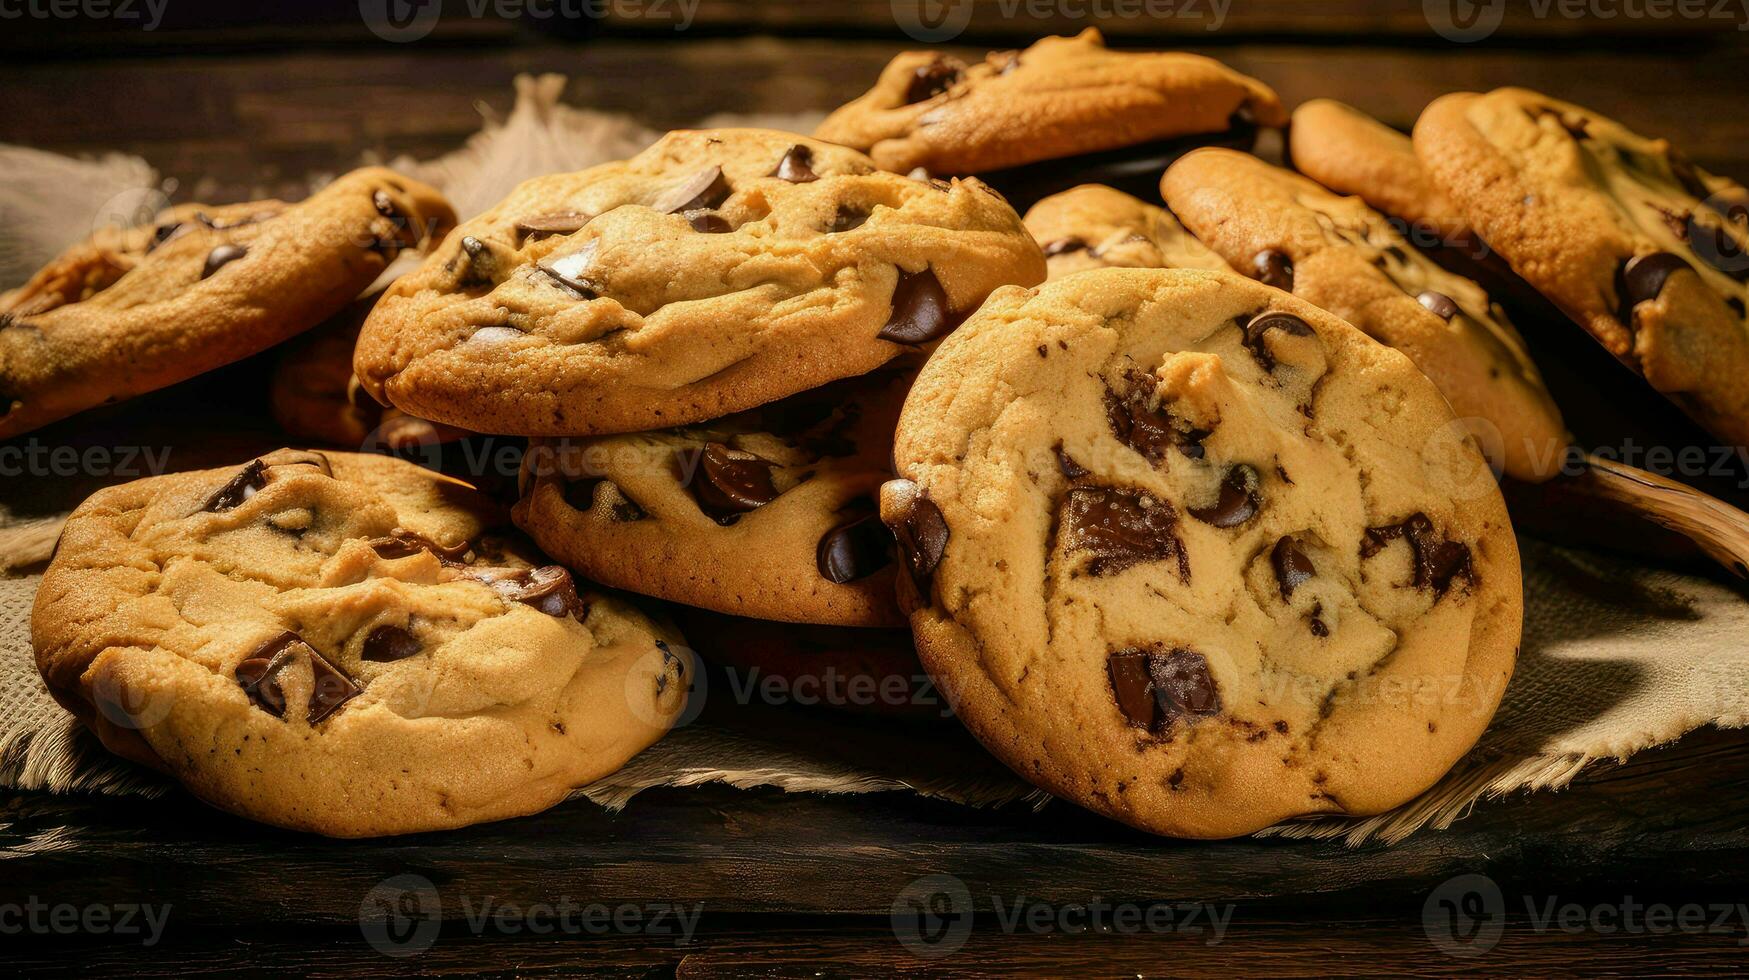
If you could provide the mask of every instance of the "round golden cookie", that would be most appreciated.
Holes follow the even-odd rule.
[[[270,201],[221,207],[189,206],[168,211],[151,230],[104,231],[59,257],[22,287],[0,296],[0,439],[13,436],[86,409],[142,394],[217,368],[267,348],[328,318],[358,296],[401,251],[439,239],[455,220],[448,204],[430,187],[379,167],[348,173],[296,205]]]
[[[1749,319],[1749,189],[1697,168],[1664,139],[1646,139],[1589,110],[1524,89],[1504,88],[1483,95],[1460,93],[1438,99],[1425,110],[1415,128],[1414,149],[1436,186],[1463,209],[1466,221],[1518,274],[1703,427],[1736,446],[1749,444]]]
[[[1090,28],[1073,37],[1045,37],[1023,51],[994,52],[983,63],[968,65],[952,56],[926,51],[904,52],[887,65],[870,91],[834,111],[814,132],[817,138],[864,150],[883,168],[904,173],[919,166],[938,174],[971,174],[1184,136],[1222,133],[1238,125],[1282,126],[1288,118],[1275,93],[1266,85],[1206,57],[1182,53],[1128,53],[1108,50],[1098,29]]]
[[[1162,179],[1162,194],[1184,224],[1236,267],[1343,318],[1377,340],[1405,353],[1431,378],[1497,468],[1528,482],[1544,480],[1558,473],[1570,442],[1560,413],[1513,324],[1477,283],[1442,269],[1399,235],[1389,220],[1355,197],[1338,197],[1309,180],[1248,155],[1214,149],[1197,151],[1175,164]]]
[[[876,515],[878,487],[889,477],[893,427],[920,358],[907,357],[862,377],[846,379],[731,417],[687,427],[588,439],[534,440],[524,462],[521,500],[514,513],[516,522],[554,557],[607,585],[742,617],[841,626],[901,626],[904,621],[895,604],[891,537]]]
[[[465,485],[388,457],[284,450],[237,467],[155,477],[103,490],[75,509],[40,587],[31,622],[39,669],[51,693],[120,755],[162,770],[218,808],[277,826],[347,837],[428,831],[536,812],[612,771],[661,736],[685,706],[691,668],[679,637],[621,601],[579,591],[560,566],[535,567],[495,532],[501,514]]]
[[[1409,224],[1398,230],[1423,247],[1469,242],[1469,230],[1456,206],[1434,187],[1416,158],[1410,138],[1355,108],[1332,99],[1313,99],[1296,107],[1291,116],[1288,145],[1293,168],[1339,194],[1358,197],[1375,209]]]
[[[527,181],[495,208],[464,224],[419,270],[398,279],[368,316],[353,365],[364,387],[377,399],[416,416],[485,433],[557,436],[639,431],[721,417],[844,377],[863,375],[903,352],[941,338],[998,285],[1041,281],[1044,260],[1007,202],[976,180],[945,182],[882,173],[861,153],[789,134],[762,130],[674,131],[631,160]]]
[[[1490,719],[1512,671],[1523,616],[1518,552],[1502,499],[1473,445],[1449,435],[1453,419],[1441,395],[1409,360],[1307,302],[1226,272],[1106,269],[996,294],[930,358],[907,399],[894,444],[898,479],[883,487],[881,509],[906,558],[901,590],[923,662],[974,735],[1019,774],[1057,795],[1156,834],[1210,838],[1249,833],[1288,818],[1323,814],[1374,815],[1428,789],[1475,741]]]
[[[1093,268],[1195,268],[1230,272],[1230,268],[1220,256],[1196,239],[1166,210],[1112,188],[1095,184],[1086,184],[1040,200],[1027,211],[1023,221],[1045,252],[1049,279]]]

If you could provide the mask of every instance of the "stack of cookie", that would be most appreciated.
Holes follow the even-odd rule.
[[[892,677],[918,657],[965,726],[1019,774],[1057,795],[1158,834],[1219,838],[1314,814],[1375,814],[1422,793],[1477,741],[1511,677],[1524,614],[1517,545],[1495,475],[1547,482],[1573,454],[1564,420],[1504,308],[1434,246],[1485,240],[1506,259],[1493,285],[1538,290],[1722,438],[1748,441],[1746,298],[1749,193],[1592,114],[1518,89],[1440,100],[1409,139],[1338,103],[1310,102],[1295,113],[1290,171],[1238,150],[1288,117],[1268,87],[1203,57],[1110,52],[1094,30],[969,62],[907,53],[810,137],[764,130],[675,131],[630,160],[533,180],[459,228],[436,192],[378,170],[351,175],[299,206],[273,202],[173,215],[160,227],[94,239],[0,301],[0,436],[209,369],[327,321],[285,353],[275,407],[288,429],[343,443],[425,442],[473,433],[529,439],[510,512],[461,483],[382,456],[286,450],[220,470],[156,478],[101,492],[75,511],[37,601],[34,636],[49,689],[120,754],[162,768],[215,805],[282,826],[350,836],[449,827],[541,809],[660,738],[685,708],[693,664],[677,628],[582,581],[664,601],[702,651],[730,665],[789,676]],[[430,245],[428,257],[376,296],[347,307],[398,251]]]

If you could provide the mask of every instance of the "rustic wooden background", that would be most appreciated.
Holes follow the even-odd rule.
[[[716,789],[656,791],[616,817],[584,804],[459,833],[370,842],[319,842],[219,816],[179,794],[149,803],[0,793],[0,972],[189,975],[253,970],[367,977],[391,972],[675,976],[1188,975],[1221,971],[1271,975],[1736,972],[1744,965],[1743,928],[1686,935],[1538,931],[1520,901],[1725,903],[1749,900],[1749,740],[1729,733],[1706,732],[1589,775],[1568,791],[1487,804],[1448,832],[1426,832],[1397,847],[1249,840],[1213,845],[1151,840],[1068,807],[980,812],[903,796],[828,798]],[[181,183],[178,196],[223,199],[297,190],[308,173],[343,169],[364,158],[445,153],[479,128],[482,109],[504,113],[515,73],[555,71],[571,77],[567,100],[671,127],[719,112],[827,109],[861,92],[893,52],[917,45],[897,29],[891,0],[705,0],[690,30],[639,17],[574,20],[469,15],[480,0],[446,0],[435,30],[417,43],[388,43],[364,28],[358,0],[313,0],[275,5],[170,0],[157,30],[93,18],[0,20],[0,140],[69,153],[135,152]],[[1678,143],[1707,168],[1749,178],[1749,38],[1738,19],[1623,20],[1602,0],[1579,18],[1541,14],[1533,3],[1508,4],[1498,30],[1478,44],[1451,44],[1432,31],[1420,0],[1233,0],[1219,31],[1197,18],[1111,18],[1100,23],[1114,44],[1176,46],[1213,55],[1274,85],[1290,104],[1320,94],[1353,102],[1404,128],[1428,100],[1446,91],[1521,83],[1572,99]],[[402,872],[428,877],[453,916],[461,896],[527,904],[567,894],[586,900],[705,902],[705,929],[689,948],[629,935],[592,939],[472,933],[455,920],[420,960],[385,960],[360,940],[359,903],[372,884]],[[1237,904],[1232,931],[1220,946],[1190,936],[1002,935],[990,897],[1051,901],[1202,901]],[[939,872],[965,881],[978,909],[970,944],[947,961],[920,961],[896,944],[888,914],[893,897],[913,877]],[[35,898],[56,903],[171,902],[172,931],[154,950],[121,940],[8,933],[5,908]],[[1440,883],[1465,872],[1489,874],[1510,898],[1501,945],[1478,961],[1445,957],[1427,940],[1422,905]],[[1010,16],[1012,1],[978,0],[958,45],[971,52],[1086,26],[1086,18]]]

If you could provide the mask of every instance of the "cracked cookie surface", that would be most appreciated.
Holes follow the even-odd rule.
[[[25,432],[83,410],[152,391],[239,360],[316,325],[356,298],[400,252],[441,237],[455,219],[447,202],[432,188],[379,167],[348,173],[297,204],[267,201],[217,207],[190,205],[169,210],[150,228],[102,231],[57,258],[23,286],[0,296],[0,439]]]
[[[1002,289],[931,357],[906,400],[894,446],[898,478],[882,488],[882,514],[902,546],[901,594],[924,662],[971,731],[1011,768],[1051,792],[1151,832],[1194,837],[1236,836],[1301,814],[1373,814],[1411,799],[1441,776],[1486,727],[1512,670],[1523,615],[1517,548],[1499,492],[1489,477],[1454,488],[1449,477],[1485,466],[1468,440],[1439,438],[1453,418],[1435,387],[1404,357],[1312,305],[1227,272],[1110,269],[1085,272],[1030,290]]]
[[[420,269],[398,280],[370,314],[360,339],[354,369],[371,395],[419,417],[487,433],[562,436],[638,431],[718,418],[841,378],[865,374],[901,353],[940,339],[999,285],[1036,283],[1045,275],[1042,256],[1007,203],[978,181],[935,181],[882,173],[859,152],[789,134],[762,130],[674,131],[631,160],[527,181],[496,207],[463,225]]]
[[[1192,268],[1230,272],[1227,262],[1188,232],[1169,211],[1113,188],[1088,183],[1040,200],[1025,213],[1025,224],[1045,252],[1049,277],[1053,279],[1094,268]]]
[[[237,467],[156,477],[100,491],[73,512],[38,594],[31,624],[39,668],[50,691],[118,754],[170,773],[204,801],[254,820],[337,836],[372,836],[455,827],[543,810],[659,739],[684,706],[693,668],[678,635],[616,599],[579,591],[566,569],[524,559],[492,506],[467,486],[389,457],[283,450]]]
[[[1424,111],[1414,130],[1414,148],[1434,183],[1462,208],[1467,222],[1518,274],[1702,426],[1735,445],[1749,445],[1749,313],[1749,189],[1696,167],[1664,139],[1647,139],[1589,110],[1525,89],[1505,88],[1482,95],[1462,92],[1440,98]]]
[[[904,621],[894,601],[892,538],[876,514],[878,488],[890,475],[892,431],[921,357],[910,355],[862,377],[843,380],[747,412],[694,426],[588,439],[534,440],[524,462],[522,498],[515,511],[515,521],[549,553],[592,579],[616,587],[746,618],[850,626],[901,626]]]
[[[1073,37],[1045,37],[1025,50],[993,52],[983,62],[969,65],[951,56],[925,51],[904,52],[889,63],[869,92],[834,111],[814,132],[818,138],[864,150],[883,168],[906,173],[917,166],[940,174],[969,174],[1185,136],[1223,133],[1238,123],[1280,127],[1288,118],[1275,93],[1264,84],[1206,57],[1182,53],[1132,53],[1107,50],[1099,30],[1090,28]]]
[[[1540,481],[1558,473],[1570,441],[1560,415],[1518,333],[1502,310],[1477,283],[1441,268],[1400,236],[1387,218],[1357,198],[1336,196],[1310,180],[1247,155],[1221,150],[1201,150],[1176,163],[1162,179],[1162,195],[1187,226],[1236,267],[1343,318],[1377,340],[1405,353],[1437,386],[1496,467],[1521,480]]]

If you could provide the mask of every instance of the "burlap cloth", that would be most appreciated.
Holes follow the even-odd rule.
[[[1594,762],[1619,760],[1708,724],[1732,729],[1749,723],[1749,601],[1722,583],[1523,539],[1527,617],[1518,667],[1492,726],[1474,750],[1428,793],[1397,810],[1369,819],[1322,819],[1279,826],[1264,833],[1395,841],[1424,826],[1445,827],[1484,799],[1518,791],[1559,789]],[[697,718],[580,795],[616,808],[645,788],[713,783],[839,793],[908,790],[976,806],[1045,799],[984,754],[956,729],[872,722],[836,714],[749,706],[705,689]],[[163,777],[113,759],[47,696],[34,667],[29,636],[29,606],[63,514],[90,490],[74,481],[44,481],[31,490],[18,483],[0,498],[0,567],[14,570],[0,581],[0,787],[66,792],[157,794],[169,789]],[[392,161],[392,165],[440,185],[464,216],[484,210],[527,175],[580,168],[635,152],[656,136],[633,121],[561,106],[562,78],[519,78],[516,108],[453,154],[432,162]],[[0,193],[0,283],[16,283],[54,252],[109,216],[135,217],[159,200],[156,176],[145,162],[123,156],[79,161],[19,148],[0,147],[0,170],[16,175]],[[231,463],[272,442],[272,433],[247,431],[179,443],[166,465],[174,470]],[[807,132],[816,118],[706,119],[705,124],[756,124]]]

